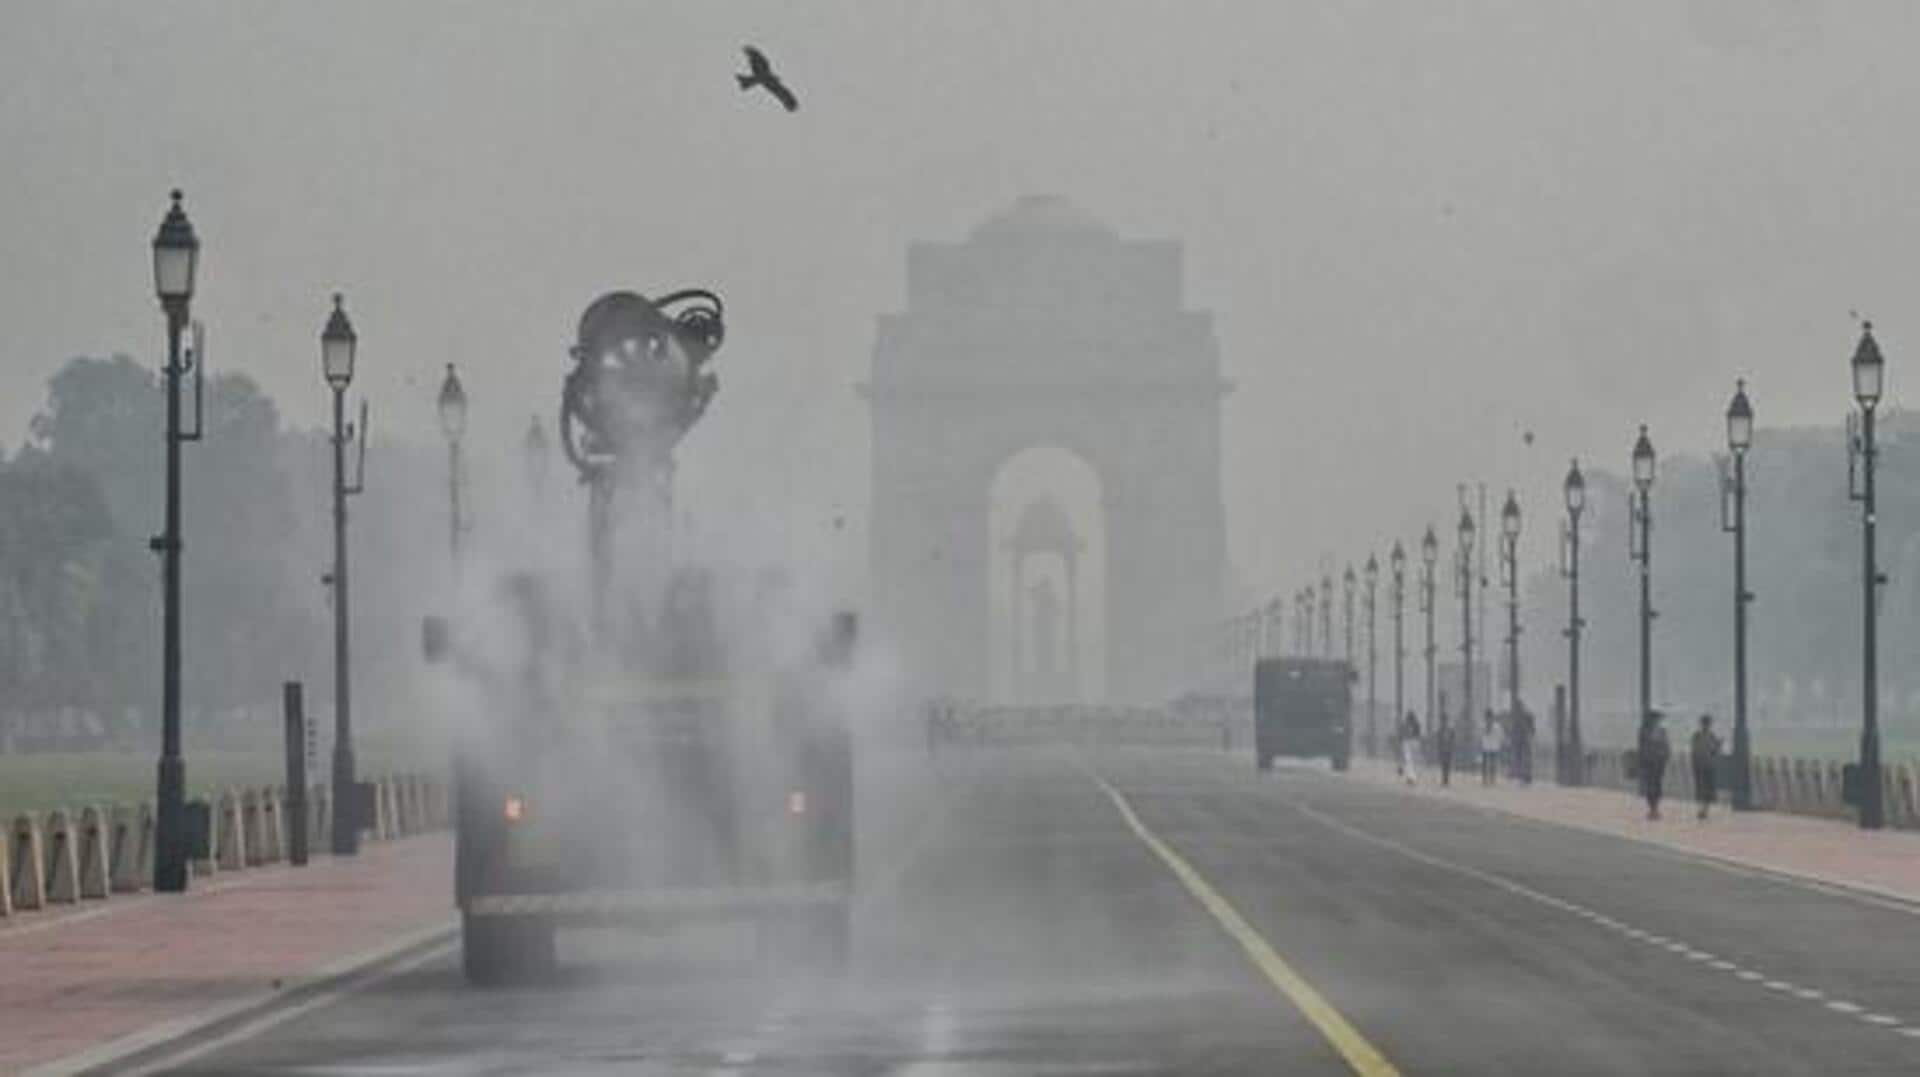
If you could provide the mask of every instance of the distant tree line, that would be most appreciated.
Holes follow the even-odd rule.
[[[163,508],[163,395],[156,371],[124,356],[71,359],[53,376],[24,446],[0,462],[0,751],[41,747],[156,746],[160,687],[159,566],[147,539],[160,530]],[[320,579],[331,555],[327,497],[331,476],[327,434],[285,427],[277,405],[246,374],[221,373],[206,382],[205,441],[186,446],[184,490],[183,634],[186,728],[189,739],[241,731],[273,737],[280,681],[304,678],[311,702],[325,704],[332,680],[330,617]],[[422,584],[399,554],[354,566],[357,601],[356,670],[371,697],[404,675]],[[402,496],[429,462],[421,452],[381,445],[368,470],[369,496],[356,502],[354,548],[406,549],[394,535],[426,530],[421,499]]]

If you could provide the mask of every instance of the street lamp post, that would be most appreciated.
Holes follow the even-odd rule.
[[[1320,641],[1323,657],[1331,658],[1334,653],[1333,608],[1332,580],[1330,575],[1323,575],[1320,585],[1319,604],[1321,615],[1321,632]]]
[[[1367,725],[1367,749],[1370,756],[1377,755],[1376,725],[1377,718],[1377,591],[1379,576],[1379,567],[1377,557],[1370,553],[1363,571],[1365,582],[1365,597],[1364,601],[1367,625],[1368,712]]]
[[[1302,657],[1312,657],[1315,652],[1313,636],[1315,589],[1310,585],[1301,590],[1297,605],[1302,613]]]
[[[151,244],[156,292],[165,314],[167,338],[166,388],[165,513],[163,534],[150,540],[149,547],[162,555],[163,593],[163,654],[162,751],[157,767],[154,884],[156,892],[181,892],[187,888],[189,875],[185,828],[185,785],[180,706],[181,655],[180,579],[181,527],[181,442],[199,439],[200,416],[196,414],[195,430],[189,434],[181,430],[180,381],[199,357],[182,357],[182,337],[188,325],[200,243],[182,207],[181,191],[171,191],[171,204]]]
[[[461,536],[464,529],[462,518],[460,496],[462,481],[462,465],[461,448],[467,420],[467,398],[453,363],[448,363],[437,403],[439,422],[449,450],[449,520],[450,551],[457,564],[460,553]]]
[[[1743,380],[1739,380],[1726,414],[1730,466],[1722,475],[1722,529],[1732,534],[1734,547],[1734,712],[1731,789],[1731,802],[1734,810],[1751,810],[1751,748],[1747,709],[1747,607],[1753,596],[1746,586],[1746,493],[1745,456],[1752,443],[1753,413]]]
[[[347,497],[361,493],[363,485],[366,437],[365,401],[358,430],[345,421],[345,394],[353,378],[358,337],[344,309],[343,297],[337,292],[333,298],[334,306],[321,335],[323,375],[332,392],[334,477],[333,481],[334,567],[328,579],[333,589],[335,669],[335,733],[332,781],[333,809],[332,850],[335,855],[356,855],[360,828],[364,821],[359,811],[351,721],[348,564],[346,543]],[[352,485],[346,481],[346,452],[348,443],[358,438],[360,451],[358,473]]]
[[[1390,553],[1391,585],[1390,595],[1393,613],[1394,631],[1393,647],[1394,653],[1394,729],[1402,721],[1406,711],[1404,696],[1404,632],[1405,556],[1403,546],[1397,539]],[[1430,712],[1426,718],[1430,724],[1432,720]]]
[[[1500,558],[1507,598],[1509,619],[1507,645],[1508,649],[1509,715],[1516,715],[1520,713],[1519,648],[1520,627],[1518,617],[1517,585],[1518,581],[1517,545],[1521,529],[1521,513],[1514,491],[1509,489],[1501,514],[1501,537]]]
[[[1465,730],[1471,733],[1476,727],[1473,712],[1473,586],[1476,576],[1474,558],[1475,523],[1472,514],[1463,506],[1457,527],[1458,545],[1456,566],[1459,583],[1462,618],[1461,652],[1463,661],[1462,676],[1462,712]]]
[[[1353,666],[1356,657],[1355,648],[1354,620],[1357,585],[1357,575],[1350,562],[1343,572],[1343,602],[1345,659],[1349,666]]]
[[[1435,626],[1436,608],[1436,568],[1438,552],[1438,543],[1433,527],[1428,525],[1421,542],[1422,573],[1421,582],[1421,611],[1424,616],[1425,703],[1428,715],[1437,715],[1437,699]]]
[[[1862,504],[1862,565],[1863,667],[1862,698],[1863,716],[1859,761],[1859,825],[1864,829],[1879,829],[1884,825],[1877,678],[1877,588],[1885,582],[1877,567],[1876,541],[1875,432],[1875,411],[1884,387],[1884,359],[1873,335],[1871,323],[1865,323],[1851,365],[1854,394],[1859,406],[1858,423],[1851,423],[1849,464],[1850,496]]]
[[[1585,483],[1576,458],[1571,464],[1563,484],[1567,520],[1563,528],[1564,544],[1563,573],[1569,584],[1569,603],[1568,624],[1564,634],[1568,642],[1568,724],[1562,771],[1562,784],[1584,785],[1585,763],[1580,720],[1580,641],[1584,625],[1579,608],[1579,562],[1580,520],[1585,504]]]
[[[1630,520],[1630,556],[1638,568],[1640,589],[1639,696],[1641,744],[1652,720],[1651,655],[1651,630],[1655,614],[1651,602],[1650,543],[1652,528],[1650,491],[1655,475],[1655,452],[1648,436],[1647,427],[1643,423],[1631,455],[1632,477],[1636,492]]]

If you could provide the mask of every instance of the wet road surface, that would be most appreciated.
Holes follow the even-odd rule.
[[[945,752],[932,767],[896,760],[863,782],[862,885],[853,973],[833,984],[787,975],[757,963],[750,933],[715,926],[658,937],[587,931],[563,936],[561,982],[518,990],[468,990],[448,953],[171,1070],[199,1074],[789,1074],[884,1075],[1354,1073],[1920,1073],[1920,912],[1702,863],[1642,845],[1427,800],[1306,768],[1256,776],[1249,760],[1215,753],[968,748]]]

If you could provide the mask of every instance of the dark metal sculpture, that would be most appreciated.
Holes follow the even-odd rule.
[[[706,369],[724,339],[723,305],[717,294],[701,289],[685,289],[652,301],[635,292],[612,292],[597,298],[583,313],[571,354],[575,364],[564,380],[559,425],[562,450],[589,489],[589,525],[596,627],[605,629],[604,605],[611,580],[611,507],[615,489],[632,482],[652,483],[660,502],[662,527],[670,520],[672,451],[705,412],[718,389],[717,377]]]

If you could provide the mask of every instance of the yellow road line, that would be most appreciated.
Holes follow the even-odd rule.
[[[1155,853],[1246,954],[1268,981],[1317,1028],[1357,1075],[1364,1077],[1398,1077],[1399,1070],[1308,982],[1292,969],[1255,928],[1179,854],[1144,825],[1124,796],[1098,774],[1092,775],[1137,837]]]

